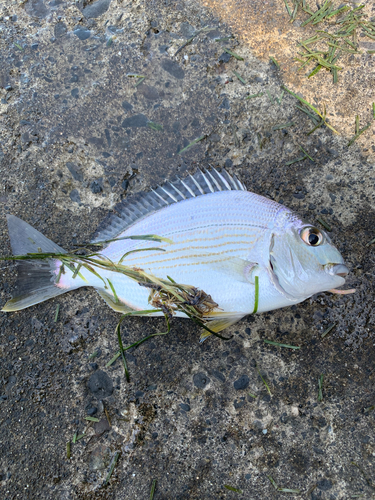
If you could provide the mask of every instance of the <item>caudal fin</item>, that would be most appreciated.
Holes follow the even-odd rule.
[[[53,259],[47,260],[30,260],[18,261],[18,277],[14,297],[6,303],[2,310],[8,312],[20,310],[57,296],[68,291],[73,288],[63,288],[56,286],[55,282],[56,278],[55,270],[58,265],[57,261]],[[28,224],[15,216],[8,215],[7,219],[9,235],[12,249],[14,255],[24,255],[28,253],[46,252],[62,253],[66,253],[64,249],[54,243]],[[77,283],[76,288],[83,285]]]

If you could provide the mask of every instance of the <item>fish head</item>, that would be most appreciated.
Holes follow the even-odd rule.
[[[345,264],[342,256],[325,232],[295,217],[291,217],[288,223],[274,232],[271,239],[269,266],[275,282],[290,298],[301,299],[309,297],[314,294],[342,286],[349,271]]]

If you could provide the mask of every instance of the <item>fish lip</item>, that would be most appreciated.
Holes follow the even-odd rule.
[[[349,270],[346,265],[342,264],[339,264],[331,263],[325,266],[324,267],[325,271],[329,274],[333,276],[339,276],[343,278],[344,278],[348,275],[349,271]]]

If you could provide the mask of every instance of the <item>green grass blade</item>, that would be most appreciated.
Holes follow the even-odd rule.
[[[237,73],[234,69],[233,72],[235,75],[240,81],[243,85],[246,85],[246,82],[242,76],[241,78],[241,76],[238,72]]]
[[[244,58],[233,52],[226,48],[224,48],[224,51],[232,56],[238,60],[243,61],[244,59]]]
[[[104,486],[107,485],[113,472],[119,457],[121,452],[120,451],[116,451],[114,455],[110,465],[109,470],[106,477],[104,482]]]
[[[120,328],[120,324],[118,324],[116,330],[118,338],[119,348],[120,346],[120,351],[123,362],[125,374],[127,382],[130,382],[130,379],[124,350],[122,342]]]
[[[264,340],[264,344],[265,343],[276,346],[281,347],[288,348],[296,350],[301,348],[300,346],[296,346],[285,344],[280,343],[268,340]]]
[[[57,304],[57,305],[54,318],[54,319],[55,324],[58,320],[59,312],[60,308],[60,304]]]
[[[299,144],[299,147],[302,151],[309,159],[315,163],[315,160],[310,156],[309,155]]]
[[[118,262],[118,264],[121,264],[125,258],[129,255],[137,252],[148,251],[166,251],[166,250],[162,248],[152,247],[147,247],[149,248],[144,248],[132,250],[125,253]]]
[[[278,125],[273,126],[272,129],[273,131],[280,130],[291,127],[291,126],[295,125],[295,122],[287,122],[289,123],[285,123]]]
[[[163,131],[163,129],[162,125],[159,124],[151,121],[150,120],[147,124],[148,127],[155,131]]]
[[[333,231],[332,230],[331,226],[329,226],[329,225],[325,220],[320,217],[317,217],[316,220],[329,232]]]
[[[258,92],[260,93],[250,95],[246,97],[246,99],[250,99],[263,96],[264,95],[263,92]]]
[[[270,396],[272,397],[272,394],[270,389],[266,381],[261,374],[259,369],[256,365],[256,368],[260,377],[266,388]]]
[[[183,153],[199,142],[206,138],[206,135],[204,135],[194,140],[185,147],[178,152],[177,154],[181,154]]]
[[[225,488],[228,490],[238,493],[242,493],[243,492],[239,489],[233,487],[229,485],[225,484],[224,487]]]
[[[336,327],[336,323],[331,323],[333,324],[330,324],[326,330],[322,333],[321,337],[322,339],[328,335],[333,329],[334,328]]]
[[[157,481],[155,478],[152,483],[150,494],[150,500],[153,500],[156,487],[157,483]]]
[[[305,160],[307,158],[306,154],[305,156],[300,157],[293,160],[289,161],[285,163],[285,166],[288,166],[295,163]]]
[[[272,56],[270,56],[270,58],[271,62],[275,65],[278,70],[280,69],[280,65],[276,59]]]
[[[115,299],[115,303],[119,304],[118,303],[120,302],[118,298],[117,294],[113,285],[111,281],[107,278],[108,283],[111,289]]]
[[[254,279],[255,283],[255,290],[254,305],[254,309],[252,313],[253,314],[255,314],[256,313],[258,309],[259,299],[259,277],[257,276],[256,275]]]

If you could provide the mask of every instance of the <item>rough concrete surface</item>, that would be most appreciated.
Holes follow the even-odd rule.
[[[267,56],[261,61],[244,41],[214,11],[195,2],[99,0],[89,4],[60,0],[28,0],[23,3],[3,2],[0,14],[0,47],[1,247],[4,254],[10,253],[5,214],[16,214],[65,248],[87,241],[105,215],[123,198],[207,166],[224,167],[236,175],[253,191],[283,203],[313,222],[320,216],[332,227],[330,234],[351,269],[348,286],[358,289],[354,295],[340,296],[323,293],[297,306],[246,318],[225,333],[234,335],[229,341],[211,339],[199,345],[199,328],[188,321],[174,320],[171,334],[154,338],[128,354],[131,383],[126,382],[120,360],[106,368],[118,345],[114,330],[119,317],[94,292],[83,289],[17,313],[0,313],[0,499],[149,499],[152,481],[157,480],[154,499],[247,499],[292,498],[321,499],[375,498],[374,380],[374,246],[365,246],[374,236],[374,171],[371,157],[355,143],[348,149],[346,137],[335,135],[324,127],[307,136],[313,125],[296,107],[296,99],[286,94],[280,102],[282,78]],[[162,320],[133,318],[124,321],[123,334],[125,345],[166,328]],[[11,297],[17,274],[15,264],[1,265],[0,304]],[[201,27],[215,28],[201,33],[176,55],[177,49]],[[264,344],[265,339],[301,347],[297,351]],[[300,146],[314,159],[286,164],[302,155]],[[322,401],[318,401],[318,380],[323,374]],[[202,136],[202,140],[180,155],[181,149]],[[106,482],[113,458],[118,457],[112,474]],[[320,337],[330,324],[336,325],[326,337]],[[243,62],[225,52],[226,48],[243,58]],[[297,493],[280,492],[276,487],[301,491]],[[55,314],[58,303],[61,311],[55,323]],[[245,85],[235,76],[234,70],[246,81]],[[74,434],[85,436],[73,443]],[[143,81],[128,74],[144,75]]]

